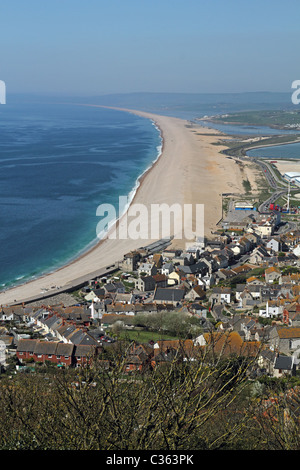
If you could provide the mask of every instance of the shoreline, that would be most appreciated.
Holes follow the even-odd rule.
[[[9,293],[22,286],[26,286],[38,280],[46,279],[49,276],[58,272],[67,267],[72,265],[82,258],[91,253],[101,245],[112,231],[114,226],[118,227],[119,222],[126,213],[136,197],[139,188],[148,172],[150,172],[153,167],[162,155],[164,146],[163,131],[153,119],[148,118],[156,128],[159,133],[160,139],[160,145],[156,147],[157,152],[157,156],[150,164],[137,178],[134,186],[127,195],[128,198],[128,202],[122,214],[119,215],[110,228],[107,233],[107,235],[102,238],[97,237],[93,240],[92,240],[76,254],[68,260],[60,265],[42,273],[21,283],[12,285],[0,291],[0,301],[2,294]],[[132,110],[128,110],[118,109],[121,111],[131,112],[142,117],[139,113]],[[101,106],[102,108],[116,109],[111,107]],[[82,106],[95,106],[91,105],[79,104]],[[53,290],[53,296],[58,292]]]
[[[199,121],[211,122],[211,123],[219,125],[235,126],[244,127],[248,127],[257,128],[262,127],[260,124],[255,124],[250,122],[246,122],[242,123],[239,121],[221,121],[217,119],[219,118],[213,118],[206,117],[208,118],[199,118]],[[290,128],[292,127],[286,127],[283,125],[270,124],[268,125],[265,124],[263,127],[265,127],[278,131],[286,131],[287,133],[295,131],[298,132],[300,131],[300,127]]]
[[[300,158],[298,159],[294,157],[289,158],[278,156],[271,157],[269,156],[256,156],[248,155],[247,152],[253,150],[258,150],[270,147],[278,147],[295,144],[300,144],[300,138],[297,140],[274,144],[268,144],[250,147],[244,149],[244,154],[246,158],[251,159],[255,158],[259,160],[265,161],[269,163],[273,162],[273,164],[280,173],[282,178],[286,172],[293,171],[295,167],[300,165]]]
[[[136,190],[130,202],[129,209],[135,202],[148,206],[155,203],[166,203],[170,206],[175,203],[184,204],[202,203],[206,209],[205,220],[205,234],[211,234],[220,218],[221,212],[221,192],[233,190],[243,192],[239,170],[233,162],[220,153],[223,147],[214,145],[220,138],[224,138],[224,133],[208,130],[202,126],[194,128],[189,128],[188,121],[178,118],[170,117],[124,108],[120,108],[89,104],[79,104],[83,106],[89,106],[105,108],[128,112],[150,119],[160,131],[162,144],[160,154],[149,168],[144,171],[138,179]],[[97,271],[122,260],[125,254],[142,246],[146,246],[160,238],[112,240],[106,237],[88,251],[68,264],[52,272],[0,293],[0,305],[17,304],[27,301],[35,296],[43,297],[43,291],[47,290],[47,296],[56,294],[62,291],[56,289],[70,290],[74,282]],[[116,226],[120,223],[124,215],[118,220]],[[178,243],[182,245],[182,239]],[[235,180],[231,179],[236,175]]]
[[[300,143],[300,138],[299,136],[299,140],[289,141],[281,143],[273,144],[268,144],[256,146],[248,147],[249,148],[245,149],[245,156],[247,156],[249,158],[254,158],[246,154],[246,152],[247,152],[251,150],[257,150],[269,147],[279,147],[287,145],[295,144]],[[282,159],[288,160],[292,160],[294,158],[288,159],[286,157],[282,157]],[[268,159],[271,157],[258,157],[264,159]],[[281,159],[281,157],[274,157],[274,159]]]

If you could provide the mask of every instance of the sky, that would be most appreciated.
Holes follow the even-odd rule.
[[[208,93],[246,92],[251,91],[290,92],[292,81],[300,79],[299,58],[300,30],[299,26],[300,10],[300,0],[90,0],[52,0],[47,2],[39,0],[0,0],[0,80],[5,81],[7,93],[46,93],[80,95],[143,92]]]

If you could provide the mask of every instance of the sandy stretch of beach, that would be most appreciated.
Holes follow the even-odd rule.
[[[213,145],[224,137],[221,133],[198,126],[191,126],[189,122],[181,119],[121,108],[112,108],[133,113],[152,120],[161,131],[163,139],[163,149],[160,157],[147,172],[143,175],[130,207],[135,207],[138,203],[148,208],[151,215],[150,205],[166,203],[170,206],[177,204],[204,205],[204,234],[210,237],[222,215],[222,202],[221,193],[228,192],[243,192],[242,180],[245,179],[245,170],[248,178],[254,180],[251,170],[246,167],[241,171],[241,166],[236,164],[233,160],[219,153],[225,146]],[[121,260],[126,253],[152,242],[154,238],[131,239],[107,239],[100,242],[91,250],[68,265],[54,272],[32,281],[0,293],[0,305],[7,305],[11,303],[19,303],[40,294],[45,289],[70,286],[74,280]],[[184,248],[186,240],[174,239],[172,245]],[[95,219],[95,233],[97,222]],[[148,224],[142,224],[144,228]],[[148,236],[152,235],[148,230]]]
[[[291,160],[277,159],[275,164],[274,164],[283,177],[285,173],[290,172],[294,172],[300,175],[300,160],[295,160],[289,159]],[[268,160],[270,161],[274,161],[274,159],[272,160]]]

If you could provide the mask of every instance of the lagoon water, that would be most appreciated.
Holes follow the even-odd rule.
[[[118,209],[118,196],[127,196],[134,190],[139,176],[157,158],[161,143],[160,133],[150,120],[120,111],[72,105],[18,103],[4,105],[0,110],[0,289],[7,288],[53,270],[69,261],[97,240],[96,227],[100,220],[96,213],[97,207],[104,203],[112,204]]]
[[[214,129],[218,130],[225,133],[225,134],[239,136],[251,136],[255,135],[264,136],[285,135],[299,133],[299,131],[292,130],[288,129],[280,130],[272,128],[265,126],[259,126],[237,125],[215,123],[207,121],[199,121],[199,124]]]
[[[247,151],[247,155],[253,157],[260,158],[283,159],[300,159],[300,142],[292,143],[284,145],[280,145],[253,149]]]

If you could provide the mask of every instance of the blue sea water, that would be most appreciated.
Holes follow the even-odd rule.
[[[161,144],[160,132],[151,121],[126,112],[92,107],[76,106],[71,104],[29,103],[9,103],[0,108],[0,289],[21,283],[51,271],[65,264],[97,241],[96,229],[99,219],[96,214],[97,207],[104,203],[111,203],[118,209],[118,196],[127,196],[135,189],[138,178],[158,156]]]

